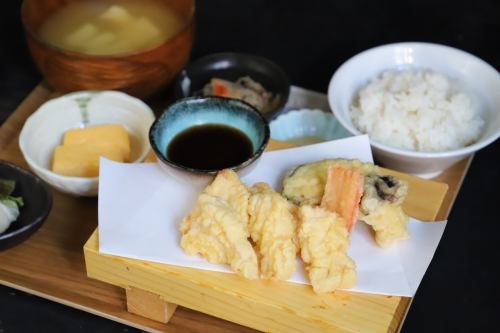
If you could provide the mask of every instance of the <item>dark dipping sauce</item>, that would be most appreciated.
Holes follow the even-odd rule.
[[[219,170],[236,166],[250,158],[253,153],[252,141],[241,131],[230,126],[214,124],[208,124],[206,125],[200,125],[189,128],[181,132],[175,136],[167,148],[167,158],[171,161],[177,164],[194,169],[213,170]]]

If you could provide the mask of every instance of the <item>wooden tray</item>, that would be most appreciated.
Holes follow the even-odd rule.
[[[40,230],[27,241],[16,247],[0,253],[0,283],[8,286],[144,330],[154,332],[254,332],[252,329],[179,306],[168,325],[127,312],[125,289],[86,277],[84,257],[82,248],[97,227],[97,199],[76,198],[54,191],[54,204],[50,216]],[[18,148],[18,134],[25,120],[38,106],[56,94],[42,83],[32,92],[0,129],[0,158],[28,168]],[[457,164],[436,179],[450,185],[442,205],[436,204],[439,209],[436,219],[446,219],[472,159],[468,159]],[[390,302],[394,316],[383,319],[388,325],[386,331],[394,332],[399,330],[411,302],[410,298],[394,298]],[[380,296],[366,295],[366,302],[371,302]],[[343,297],[349,298],[352,294],[342,293]]]

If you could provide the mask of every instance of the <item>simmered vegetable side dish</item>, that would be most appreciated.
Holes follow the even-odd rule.
[[[266,90],[263,85],[248,76],[238,78],[235,82],[233,82],[219,78],[212,78],[210,82],[205,85],[202,92],[203,96],[212,96],[232,98],[243,100],[254,107],[261,112],[264,113],[268,112],[274,108],[280,102],[280,96]]]

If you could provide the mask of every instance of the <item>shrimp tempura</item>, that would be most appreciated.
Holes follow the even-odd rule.
[[[341,166],[333,165],[328,168],[327,175],[327,180],[325,185],[324,194],[321,202],[321,206],[332,212],[334,212],[338,214],[345,220],[348,231],[351,231],[357,219],[360,201],[363,194],[363,187],[364,177],[361,172]]]

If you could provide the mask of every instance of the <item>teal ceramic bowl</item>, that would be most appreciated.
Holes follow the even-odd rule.
[[[282,114],[270,122],[271,138],[276,140],[285,141],[299,145],[304,145],[339,139],[352,136],[336,119],[332,113],[327,113],[317,109],[301,109],[297,110],[291,110]]]
[[[257,161],[267,146],[270,136],[269,125],[262,115],[254,108],[245,102],[233,99],[214,97],[195,97],[182,99],[169,106],[164,112],[153,124],[150,129],[149,136],[151,146],[158,160],[160,166],[168,173],[177,178],[199,181],[209,181],[221,169],[229,168],[237,172],[241,175],[248,173],[255,166]],[[237,165],[228,165],[218,169],[202,169],[186,166],[173,161],[168,155],[169,146],[177,135],[196,126],[202,125],[225,125],[241,131],[250,140],[252,153],[250,157]],[[226,152],[222,148],[222,154],[231,154],[231,150]]]

